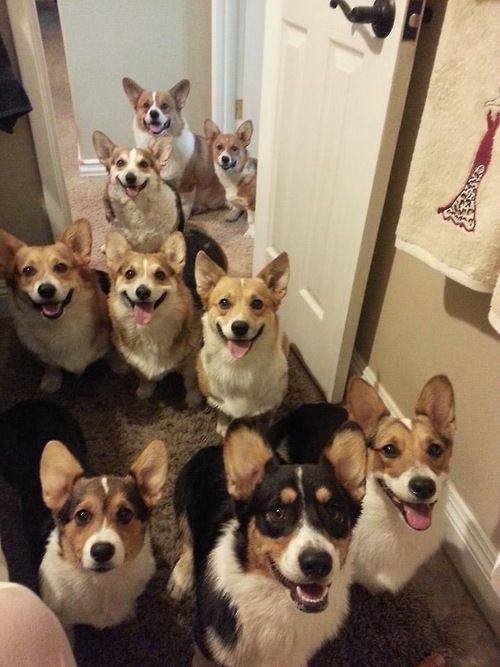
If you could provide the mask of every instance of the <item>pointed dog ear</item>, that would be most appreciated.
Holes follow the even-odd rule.
[[[83,474],[83,470],[80,464],[61,441],[51,440],[45,446],[43,450],[40,462],[40,478],[44,503],[51,511],[57,511],[61,509],[70,495],[76,479]]]
[[[197,292],[205,306],[207,305],[211,292],[222,277],[226,275],[225,271],[216,263],[208,257],[204,251],[200,250],[196,256],[195,265],[195,279]]]
[[[181,275],[185,267],[186,257],[186,244],[184,236],[181,231],[176,231],[169,236],[162,246],[161,250],[166,256],[171,267],[177,275]]]
[[[172,152],[172,137],[160,137],[160,138],[151,140],[148,145],[148,149],[157,163],[158,165],[158,173],[165,166]]]
[[[13,235],[0,229],[0,278],[4,278],[6,276],[8,268],[15,256],[18,250],[26,244]]]
[[[439,434],[448,440],[452,440],[455,432],[455,404],[453,388],[450,381],[446,375],[436,375],[429,380],[423,388],[416,404],[415,413],[425,415],[429,418]]]
[[[170,89],[170,93],[171,93],[176,103],[177,109],[180,110],[184,107],[185,103],[190,91],[190,81],[186,79],[183,79]]]
[[[112,155],[116,145],[102,132],[97,130],[93,132],[92,139],[96,154],[99,160],[106,168],[109,173],[112,164]]]
[[[355,501],[360,502],[365,494],[367,458],[367,447],[363,432],[357,424],[348,422],[337,430],[331,443],[325,450],[323,454],[334,469],[335,476],[348,493]]]
[[[125,92],[133,108],[135,109],[137,101],[144,90],[144,89],[131,79],[125,76],[122,80],[122,84]]]
[[[112,230],[107,233],[106,237],[105,248],[106,263],[109,269],[116,269],[130,249],[128,242],[124,236],[119,231]]]
[[[168,458],[164,442],[160,440],[154,440],[144,449],[131,466],[130,473],[134,479],[140,494],[147,507],[151,509],[158,504],[161,499],[163,488],[167,479],[168,467]]]
[[[273,453],[260,434],[246,424],[237,421],[230,425],[223,444],[223,454],[227,488],[228,493],[236,500],[245,500],[251,495],[255,488],[262,480],[267,462],[273,457]]]
[[[204,122],[204,131],[205,137],[209,142],[213,142],[220,133],[221,133],[219,127],[215,123],[215,122],[210,119],[206,119]]]
[[[249,144],[253,133],[253,124],[251,120],[247,120],[240,125],[236,131],[236,133],[242,143],[246,148]]]
[[[269,289],[274,294],[276,305],[279,305],[282,300],[286,295],[290,272],[289,259],[287,252],[282,252],[259,272],[257,277],[263,280]]]
[[[80,218],[66,228],[60,240],[67,245],[77,257],[81,259],[84,264],[90,264],[92,245],[92,234],[90,222],[84,218]]]
[[[346,406],[348,411],[349,419],[360,425],[367,439],[371,439],[375,434],[379,422],[382,417],[389,414],[386,407],[373,387],[360,377],[351,377],[348,383],[346,395]]]

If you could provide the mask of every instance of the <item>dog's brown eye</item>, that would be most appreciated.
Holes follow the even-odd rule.
[[[145,101],[147,102],[143,103],[143,108],[144,110],[148,110],[150,106],[151,106],[149,101]]]
[[[223,149],[223,145],[219,143],[219,144],[216,145],[216,149],[219,151]]]
[[[443,452],[443,447],[437,443],[432,443],[428,446],[427,451],[428,455],[432,457],[433,458],[439,458]]]
[[[232,152],[236,152],[238,149],[239,148],[235,145],[233,145],[232,147],[231,145],[231,150]]]
[[[139,163],[139,167],[145,169],[147,169],[149,166],[148,162],[145,160],[141,160]]]
[[[166,279],[167,278],[166,273],[162,270],[159,269],[155,271],[154,276],[157,280],[162,281]]]
[[[340,509],[336,506],[330,504],[329,511],[332,519],[337,522],[344,522],[344,515]]]
[[[68,266],[64,263],[62,262],[58,262],[53,267],[55,272],[60,273],[64,273],[68,270]]]
[[[120,159],[117,160],[116,163],[115,163],[118,168],[121,168],[125,166],[125,160],[124,160],[120,158]]]
[[[389,458],[394,458],[398,457],[400,453],[398,449],[394,444],[390,443],[384,446],[379,450],[383,455],[384,457]]]
[[[32,266],[24,266],[22,270],[22,274],[28,277],[34,275],[36,272],[35,268]]]
[[[231,304],[229,300],[225,298],[224,298],[220,300],[218,304],[219,306],[222,310],[226,310],[230,308]]]
[[[91,520],[92,518],[92,514],[90,511],[82,509],[82,510],[77,511],[75,515],[75,521],[78,526],[84,526],[88,524]]]
[[[120,507],[116,513],[116,518],[118,522],[124,525],[130,523],[134,515],[133,511],[126,507]]]
[[[129,280],[133,279],[136,275],[136,273],[134,269],[128,269],[125,273],[125,278]]]
[[[161,107],[162,111],[169,111],[169,106],[166,104],[162,104]]]
[[[261,310],[263,307],[263,301],[260,299],[253,299],[250,304],[250,307],[254,310]]]
[[[279,523],[283,521],[286,517],[287,513],[285,508],[281,505],[275,505],[271,510],[266,513],[266,520],[272,523]]]

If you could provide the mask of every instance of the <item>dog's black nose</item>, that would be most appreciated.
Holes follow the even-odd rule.
[[[299,564],[302,571],[307,577],[324,578],[329,574],[332,568],[332,559],[329,553],[325,551],[313,549],[307,549],[299,555]]]
[[[412,494],[414,494],[417,498],[422,500],[426,500],[432,497],[436,490],[436,484],[431,478],[422,476],[412,478],[409,482],[409,488]]]
[[[230,161],[230,157],[227,155],[222,155],[221,158],[221,162],[224,164],[228,164]]]
[[[38,293],[42,298],[49,299],[53,298],[56,292],[56,290],[55,286],[49,283],[43,283],[39,285],[38,289]]]
[[[155,109],[151,109],[149,112],[150,119],[155,121],[158,120],[159,116],[159,111]]]
[[[235,320],[231,325],[231,329],[234,334],[238,336],[245,336],[249,329],[249,326],[247,322]]]
[[[136,295],[140,300],[144,301],[148,299],[151,295],[151,291],[148,287],[144,285],[140,285],[136,290]]]
[[[115,548],[113,544],[109,542],[97,542],[92,545],[90,550],[90,554],[93,559],[98,563],[104,563],[110,560],[113,556],[115,552]]]
[[[135,184],[137,180],[137,176],[133,173],[131,172],[127,172],[126,176],[125,174],[125,179],[128,185],[133,185]]]

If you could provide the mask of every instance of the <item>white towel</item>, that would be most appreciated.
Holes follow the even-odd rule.
[[[477,0],[453,0],[448,3],[407,183],[396,235],[396,247],[410,253],[451,278],[477,291],[492,292],[497,284],[500,267],[500,40],[496,26],[500,26],[500,2]]]

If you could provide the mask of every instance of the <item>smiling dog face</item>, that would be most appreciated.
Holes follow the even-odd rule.
[[[289,276],[289,264],[288,255],[284,252],[274,259],[255,278],[238,278],[230,277],[201,250],[196,257],[195,272],[197,290],[206,311],[204,318],[211,330],[217,333],[232,358],[239,359],[246,356],[261,336],[277,331],[277,321],[276,312],[282,300],[286,294]]]
[[[215,165],[227,172],[233,171],[240,172],[248,156],[248,152],[247,148],[250,142],[253,131],[253,125],[250,120],[244,121],[233,134],[227,134],[221,133],[217,125],[211,120],[207,119],[204,125],[205,135],[211,146],[213,160]]]

